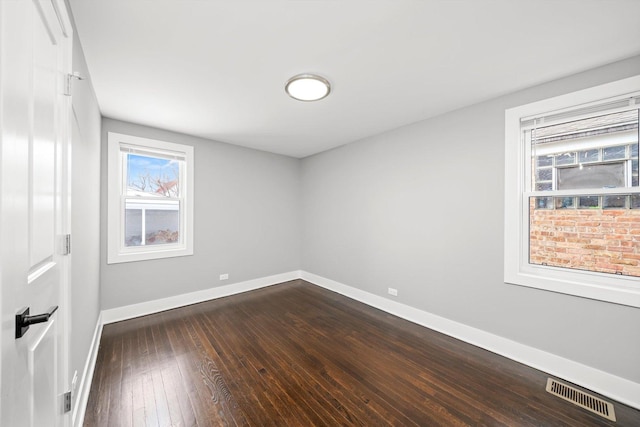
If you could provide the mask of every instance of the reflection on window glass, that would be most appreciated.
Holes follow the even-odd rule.
[[[552,190],[552,183],[538,183],[540,184],[536,184],[536,191],[548,191]]]

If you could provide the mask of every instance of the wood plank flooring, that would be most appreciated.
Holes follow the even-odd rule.
[[[263,289],[104,326],[84,426],[388,426],[614,426],[640,426],[640,412],[615,402],[618,423],[614,423],[544,392],[547,374],[489,352],[403,320],[303,281],[297,280]]]

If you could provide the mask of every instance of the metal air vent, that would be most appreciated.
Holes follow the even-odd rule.
[[[550,378],[547,379],[546,391],[552,394],[599,415],[611,421],[616,421],[613,404],[592,395],[588,394],[569,385]]]

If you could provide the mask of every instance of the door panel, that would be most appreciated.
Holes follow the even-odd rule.
[[[30,412],[32,416],[31,426],[44,426],[51,425],[51,422],[56,419],[56,396],[48,391],[55,390],[57,382],[56,374],[57,354],[56,348],[57,324],[56,319],[52,319],[46,324],[45,328],[33,341],[29,349],[28,360],[29,358],[29,381],[32,386],[33,393],[30,404],[32,409]]]
[[[61,28],[56,29],[55,12],[50,1],[38,1],[35,5],[39,13],[33,17],[36,21],[33,28],[34,60],[32,71],[32,107],[30,145],[30,222],[29,226],[30,242],[30,268],[34,269],[53,259],[55,210],[54,188],[55,166],[56,122],[55,117],[57,84],[56,79],[60,77],[57,73],[58,40],[61,36]]]
[[[69,264],[62,250],[62,238],[69,229],[67,210],[68,166],[70,102],[64,91],[66,74],[70,72],[71,32],[62,24],[68,21],[63,0],[32,0],[10,1],[1,0],[0,5],[0,40],[3,60],[0,64],[0,197],[0,312],[2,323],[0,391],[0,426],[68,426],[70,417],[63,412],[63,394],[69,387],[65,318],[69,308],[65,299]],[[45,313],[53,306],[60,307],[46,323],[32,324],[22,338],[15,339],[15,313],[29,306],[31,315]]]

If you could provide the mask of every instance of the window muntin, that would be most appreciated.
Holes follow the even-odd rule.
[[[565,224],[556,224],[560,233],[569,232],[561,227],[577,226],[572,221],[583,215],[606,216],[633,227],[640,227],[640,189],[638,185],[638,137],[637,120],[640,103],[640,75],[631,78],[506,110],[505,119],[505,282],[515,284],[640,307],[640,282],[637,275],[616,273],[565,266],[566,261],[558,261],[557,265],[549,265],[546,261],[530,260],[530,241],[535,237],[529,226],[533,215],[555,215],[559,213],[568,215]],[[623,164],[624,186],[611,187],[611,182],[602,186],[602,181],[594,180],[598,188],[590,188],[586,185],[573,185],[587,188],[558,188],[558,179],[572,173],[558,170],[562,168],[577,168],[618,162]],[[619,241],[620,253],[636,250],[639,243],[638,230],[633,228],[633,239],[625,242]],[[557,253],[569,248],[552,249],[554,243],[561,243],[563,238],[579,241],[575,236],[554,235],[555,242],[544,242],[548,249]],[[616,122],[603,123],[602,117],[614,113],[633,114],[631,122],[622,114]],[[602,241],[616,240],[620,227],[616,226],[607,231],[608,235]],[[552,228],[538,230],[546,239],[551,234]],[[565,126],[565,132],[556,132],[555,124]],[[531,145],[532,139],[544,139],[544,143]],[[616,127],[615,135],[609,135],[613,123]],[[621,185],[618,165],[618,180],[613,184]],[[546,167],[552,171],[541,172]]]
[[[193,254],[193,147],[183,145],[113,133],[109,133],[108,178],[109,182],[108,231],[108,263],[113,263],[189,255]]]

